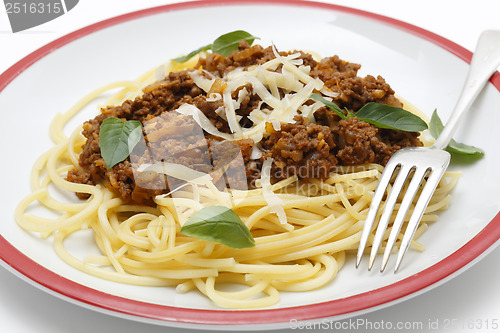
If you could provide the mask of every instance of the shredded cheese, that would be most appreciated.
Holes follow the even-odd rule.
[[[232,207],[232,201],[229,193],[224,193],[217,188],[212,181],[212,176],[206,173],[200,172],[180,164],[163,162],[158,162],[151,164],[143,164],[138,167],[137,171],[141,172],[146,171],[152,171],[152,172],[164,174],[171,177],[185,181],[189,184],[196,188],[193,192],[193,198],[199,197],[199,190],[198,186],[205,186],[211,193],[213,198],[215,198],[218,203],[226,206],[227,207]],[[175,192],[186,185],[186,183],[166,194],[159,195],[154,198],[158,199],[162,199]],[[177,203],[182,198],[175,198],[174,203]]]
[[[231,96],[231,91],[226,88],[223,93],[223,98],[225,109],[225,113],[231,132],[235,134],[235,137],[239,139],[240,138],[242,137],[242,129],[237,119],[234,102]]]
[[[273,160],[272,158],[267,158],[263,163],[262,167],[260,183],[262,187],[262,192],[264,197],[270,208],[270,212],[276,214],[281,224],[287,224],[287,218],[283,206],[283,200],[278,197],[272,190],[271,179],[271,168]]]
[[[183,180],[193,184],[200,185],[207,185],[207,183],[211,183],[212,178],[209,174],[198,171],[195,170],[180,164],[164,162],[156,162],[152,164],[141,164],[137,169],[138,172],[150,171],[167,175],[177,179]]]
[[[211,90],[210,89],[215,81],[215,77],[213,77],[213,74],[211,79],[208,79],[202,75],[199,71],[196,70],[194,71],[189,72],[190,77],[191,77],[196,85],[207,93]],[[205,72],[203,73],[207,73],[209,72]]]
[[[203,128],[207,133],[220,137],[227,140],[232,140],[234,139],[232,135],[225,133],[219,131],[212,123],[196,106],[189,104],[184,104],[179,107],[176,111],[182,114],[192,116],[199,126]]]
[[[211,102],[217,101],[222,99],[222,95],[221,97],[220,93],[211,93],[206,99],[206,101]]]
[[[304,65],[299,53],[283,56],[273,47],[275,58],[260,65],[255,65],[245,69],[237,68],[230,72],[222,79],[226,85],[222,94],[210,94],[207,101],[215,101],[222,99],[223,105],[215,111],[221,118],[227,121],[231,133],[221,133],[200,110],[194,106],[182,105],[177,111],[184,114],[193,116],[195,120],[207,133],[229,140],[252,139],[255,144],[262,140],[266,122],[271,123],[275,131],[279,131],[282,123],[291,123],[296,115],[301,115],[314,121],[313,113],[322,105],[316,101],[310,105],[304,105],[315,90],[321,92],[326,96],[335,97],[335,93],[325,88],[322,81],[310,76],[311,67]],[[249,128],[243,128],[239,123],[242,118],[238,113],[241,104],[251,93],[256,95],[262,100],[257,107],[247,116],[254,124]],[[208,93],[216,79],[212,74],[196,70],[189,73],[196,85]],[[251,84],[250,92],[245,86]]]

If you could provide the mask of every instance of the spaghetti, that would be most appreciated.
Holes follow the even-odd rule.
[[[55,145],[35,162],[31,176],[32,192],[19,203],[15,213],[17,223],[25,230],[38,233],[44,238],[52,237],[55,251],[66,263],[86,273],[105,279],[122,283],[155,287],[174,286],[181,294],[196,289],[219,306],[237,309],[266,308],[279,303],[280,291],[299,292],[317,289],[331,282],[344,264],[347,253],[357,248],[366,214],[383,167],[377,163],[333,166],[325,178],[302,178],[295,174],[275,180],[271,174],[272,158],[264,159],[261,176],[256,180],[254,188],[238,189],[219,188],[210,182],[185,181],[183,185],[153,197],[153,204],[145,205],[128,201],[103,184],[86,184],[67,181],[66,176],[69,171],[79,167],[79,159],[85,139],[77,127],[68,138],[63,132],[66,123],[92,101],[117,88],[122,89],[108,101],[108,105],[117,105],[130,98],[141,95],[166,73],[193,68],[199,59],[194,58],[185,64],[170,62],[141,76],[138,80],[113,83],[91,92],[65,113],[56,115],[49,130]],[[209,126],[203,114],[186,105],[179,113],[193,117],[206,133],[232,140],[251,139],[258,143],[266,134],[266,122],[278,131],[283,124],[292,120],[298,109],[302,116],[312,118],[313,113],[321,107],[319,103],[305,103],[313,91],[323,91],[327,97],[332,94],[321,81],[310,76],[295,54],[284,56],[277,54],[275,58],[253,69],[253,79],[249,79],[251,71],[232,71],[233,79],[226,82],[234,90],[250,81],[272,111],[261,108],[252,113],[252,126],[240,127],[237,109],[229,90],[214,91],[215,79],[193,72],[193,79],[213,100],[222,99],[229,131],[224,132],[213,126]],[[255,247],[237,249],[218,243],[186,236],[180,233],[180,229],[189,217],[200,208],[223,204],[235,211],[255,238]],[[418,238],[437,217],[436,212],[445,209],[451,198],[449,194],[458,179],[458,173],[448,172],[439,185],[423,217],[414,239]],[[74,233],[90,227],[101,254],[78,258],[65,249],[64,240]],[[27,212],[31,205],[43,206],[58,217],[37,216]],[[69,200],[61,191],[84,194],[88,198],[84,201]],[[225,284],[245,286],[230,290],[220,289]],[[411,245],[418,250],[424,250],[423,246],[414,240]],[[284,98],[283,91],[294,92]]]

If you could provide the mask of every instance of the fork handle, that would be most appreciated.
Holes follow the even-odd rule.
[[[482,33],[477,43],[471,62],[464,86],[461,93],[454,110],[442,132],[436,140],[433,147],[440,149],[445,149],[457,127],[458,123],[463,116],[470,108],[472,104],[491,76],[500,65],[500,31],[488,30]]]

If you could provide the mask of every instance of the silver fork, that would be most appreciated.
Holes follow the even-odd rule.
[[[386,246],[380,272],[384,271],[399,233],[409,209],[425,178],[425,183],[410,218],[399,249],[395,270],[397,271],[418,227],[423,214],[436,188],[448,166],[450,159],[450,154],[444,150],[450,141],[459,121],[470,108],[473,102],[500,64],[500,31],[485,31],[480,35],[464,86],[453,112],[442,132],[435,142],[431,147],[415,147],[402,149],[396,152],[391,158],[384,169],[373,197],[361,237],[357,255],[356,267],[359,267],[368,239],[371,233],[380,204],[388,185],[396,170],[398,170],[397,175],[392,188],[386,199],[385,206],[379,221],[371,251],[368,269],[372,268],[397,200],[405,184],[409,182],[408,186],[394,221]]]

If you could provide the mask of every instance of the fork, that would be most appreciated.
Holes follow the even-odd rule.
[[[386,165],[377,186],[364,224],[357,255],[356,268],[359,267],[363,254],[374,225],[381,201],[393,176],[397,172],[392,188],[388,194],[383,211],[378,224],[371,250],[368,271],[372,268],[398,198],[405,185],[409,182],[392,226],[382,260],[381,273],[385,270],[391,253],[409,209],[416,196],[417,192],[422,188],[402,239],[395,267],[395,273],[399,268],[402,260],[413,238],[425,210],[435,190],[450,162],[450,154],[445,150],[460,120],[470,108],[473,102],[493,74],[500,65],[500,31],[487,30],[481,34],[472,58],[468,74],[463,88],[454,110],[442,132],[431,147],[413,147],[401,149],[394,154]]]

